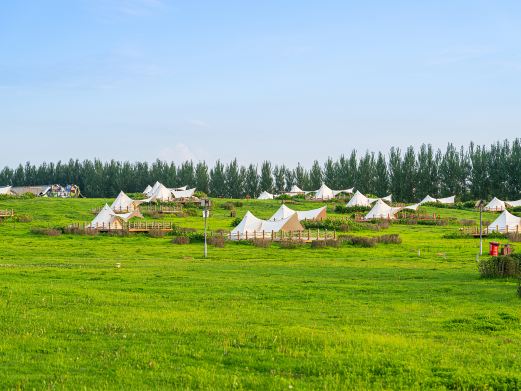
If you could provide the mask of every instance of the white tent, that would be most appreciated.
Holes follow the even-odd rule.
[[[521,232],[521,218],[513,215],[506,210],[504,210],[500,215],[494,222],[489,225],[488,230],[491,232],[497,231],[498,232]]]
[[[118,214],[113,211],[106,203],[102,209],[94,219],[88,226],[88,228],[93,228],[122,229],[123,227],[122,222],[126,222],[130,219],[134,217],[142,217],[139,211],[135,210],[129,213],[123,214]]]
[[[283,204],[275,213],[275,214],[270,217],[269,221],[276,221],[285,219],[296,213],[299,221],[308,220],[322,220],[326,218],[327,209],[325,206],[320,208],[304,211],[295,211]]]
[[[382,200],[378,200],[373,207],[369,212],[364,218],[365,220],[378,219],[394,219],[396,213],[400,211],[403,208],[395,207],[391,207],[386,204]]]
[[[11,190],[12,186],[7,186],[3,187],[0,187],[0,194],[3,195],[11,195],[13,194]]]
[[[152,191],[152,187],[150,185],[146,185],[148,186],[145,189],[145,190],[141,193],[148,196],[151,192]]]
[[[438,202],[442,204],[454,204],[455,202],[455,196],[451,196],[449,197],[441,198],[437,199],[437,203]]]
[[[509,205],[511,207],[521,207],[521,200],[517,200],[515,201],[505,201],[505,203]],[[1,191],[0,189],[0,193],[1,195]]]
[[[306,192],[301,189],[296,185],[293,185],[289,191],[284,194],[295,196],[294,195],[302,195],[306,193]]]
[[[376,201],[378,199],[371,199],[362,194],[360,191],[356,191],[356,192],[346,205],[348,207],[368,207],[370,206],[372,202]]]
[[[274,197],[274,195],[265,191],[263,191],[259,196],[257,199],[262,200],[266,200],[273,199]]]
[[[175,190],[171,190],[172,195],[177,199],[182,198],[191,198],[193,197],[196,190],[196,188],[191,188],[193,189]]]
[[[485,208],[482,210],[488,211],[504,211],[506,208],[505,202],[495,197],[484,207]]]
[[[303,226],[299,223],[297,214],[295,213],[288,217],[277,221],[270,221],[262,220],[256,217],[250,212],[248,211],[238,226],[233,229],[230,234],[230,238],[233,240],[246,239],[261,238],[264,236],[269,238],[272,233],[276,233],[280,231],[303,231]]]
[[[154,186],[155,190],[152,191],[150,195],[151,201],[160,201],[165,202],[172,201],[174,198],[171,189],[166,188],[163,184],[159,183],[158,187]]]
[[[323,183],[321,187],[315,192],[314,198],[317,199],[326,200],[331,199],[335,197],[335,195],[331,189]]]
[[[150,201],[150,199],[134,200],[129,197],[122,191],[121,191],[115,201],[111,204],[111,209],[117,212],[120,211],[125,211],[129,212],[134,210],[138,208],[140,204],[145,203]]]
[[[416,211],[421,205],[421,203],[418,203],[410,205],[404,207],[403,209],[406,209]]]
[[[188,189],[188,186],[186,185],[181,187],[175,188],[171,189],[174,191],[184,191]]]
[[[419,203],[420,205],[426,203],[433,203],[437,201],[437,199],[432,197],[429,195],[428,195],[422,199]]]
[[[350,189],[336,190],[332,190],[335,197],[339,194],[344,193],[348,194],[352,194],[354,190],[354,188],[348,188]]]

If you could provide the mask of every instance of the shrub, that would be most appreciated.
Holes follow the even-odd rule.
[[[509,277],[520,276],[521,266],[521,256],[517,255],[509,255],[507,256],[501,256],[484,259],[479,262],[478,267],[481,277],[487,278],[502,277]]]
[[[336,248],[340,247],[340,241],[337,239],[326,239],[325,242],[327,247],[332,247]]]
[[[463,226],[472,226],[476,225],[476,221],[471,219],[463,219],[458,223]]]
[[[188,208],[184,210],[184,214],[191,217],[195,217],[199,215],[199,210],[195,208]]]
[[[399,234],[389,234],[385,235],[382,235],[376,238],[378,243],[389,244],[401,244],[402,242],[401,237],[400,239]]]
[[[209,244],[219,248],[223,248],[225,245],[225,241],[224,237],[220,236],[213,236],[208,238],[208,242]]]
[[[303,243],[298,241],[286,240],[281,240],[283,241],[279,241],[278,243],[281,248],[288,249],[293,249],[304,246],[303,245]]]
[[[271,241],[267,239],[253,239],[251,242],[255,247],[266,248],[270,247],[271,245]]]
[[[239,207],[243,207],[243,202],[241,201],[234,201],[233,203],[234,207],[241,208]]]
[[[33,234],[47,236],[57,236],[61,235],[62,231],[58,229],[52,228],[48,228],[34,227],[29,231]]]
[[[126,230],[109,230],[107,234],[108,236],[117,237],[127,237],[131,234]]]
[[[78,235],[82,235],[97,236],[100,232],[94,229],[86,229],[82,227],[72,226],[70,226],[63,229],[63,233],[65,234]]]
[[[190,238],[187,236],[177,236],[173,238],[171,242],[174,244],[183,245],[185,245],[190,243]]]
[[[201,191],[196,191],[194,194],[194,196],[200,199],[204,199],[208,198],[207,194],[205,192]]]
[[[27,214],[22,214],[18,215],[15,215],[12,219],[16,222],[23,223],[27,223],[32,221],[33,220],[31,215]]]
[[[165,236],[166,234],[166,232],[158,229],[153,229],[148,232],[148,236],[154,238],[160,238]]]
[[[325,248],[326,246],[326,241],[322,240],[313,240],[311,243],[311,248]]]
[[[236,217],[238,218],[233,219],[230,225],[232,226],[230,227],[236,227],[242,220],[243,219]]]
[[[348,207],[344,205],[339,204],[337,205],[336,205],[334,210],[336,214],[337,213],[343,214],[350,213],[365,212],[369,212],[371,208],[371,207],[358,206]]]
[[[144,212],[143,211],[143,215],[149,217],[153,219],[157,219],[161,218],[161,214],[158,211],[154,210],[148,210]]]
[[[230,217],[235,218],[237,214],[237,211],[234,209],[230,211]]]
[[[277,195],[277,199],[284,200],[290,200],[293,198],[290,195],[286,194],[282,194],[278,196]]]
[[[521,242],[521,233],[509,233],[506,235],[509,241],[514,242]]]
[[[370,237],[346,235],[344,236],[339,237],[340,242],[356,246],[365,247],[374,247],[377,243],[377,238],[371,237]]]
[[[221,208],[227,210],[231,210],[235,209],[235,206],[233,202],[226,202],[221,205]]]

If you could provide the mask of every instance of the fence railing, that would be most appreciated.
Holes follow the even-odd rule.
[[[230,240],[261,240],[282,241],[286,240],[291,241],[306,241],[335,239],[337,239],[336,231],[332,231],[316,229],[316,230],[309,229],[302,231],[277,231],[279,232],[271,231],[245,231],[244,233],[238,232],[230,232],[223,236]]]
[[[106,223],[92,225],[87,223],[74,223],[69,227],[84,230],[93,230],[105,232],[108,231],[118,231],[141,232],[146,232],[158,230],[163,231],[172,231],[174,227],[171,222],[117,222],[105,224]]]
[[[518,226],[511,227],[507,226],[503,227],[496,226],[494,227],[487,226],[482,228],[482,235],[487,235],[493,232],[498,232],[504,234],[512,233],[517,234],[521,233],[521,228]],[[462,232],[469,235],[479,236],[480,232],[479,226],[474,227],[463,227],[459,230]]]
[[[14,215],[14,210],[12,209],[8,210],[0,210],[0,216],[1,218],[8,217],[13,217]]]

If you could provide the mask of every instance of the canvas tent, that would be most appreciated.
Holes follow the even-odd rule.
[[[420,203],[416,203],[416,204],[409,205],[404,207],[403,209],[406,209],[416,211],[421,205]]]
[[[141,193],[148,196],[151,192],[152,191],[152,187],[150,185],[146,185],[148,186],[145,189],[145,190]]]
[[[134,217],[143,217],[137,210],[124,214],[118,214],[113,211],[106,203],[102,209],[94,219],[87,227],[93,229],[113,229],[118,230],[123,229],[123,222],[127,222],[129,220]]]
[[[284,193],[285,194],[291,196],[301,195],[305,195],[307,193],[301,189],[296,185],[293,185],[288,192]]]
[[[437,201],[437,199],[432,197],[429,195],[428,195],[422,199],[419,203],[421,204],[428,203],[433,203]]]
[[[354,188],[342,190],[333,190],[323,183],[321,187],[316,191],[313,193],[315,193],[313,198],[319,200],[329,200],[335,198],[338,194],[343,193],[352,193]]]
[[[505,201],[505,203],[509,205],[511,207],[521,207],[521,200],[517,200],[515,201]]]
[[[403,208],[389,206],[384,202],[382,200],[378,200],[373,207],[369,212],[364,218],[365,220],[378,219],[395,219],[395,214]]]
[[[439,198],[438,197],[437,202],[441,203],[442,204],[454,204],[455,202],[455,196],[449,196],[451,197]]]
[[[185,188],[181,190],[182,189],[172,189],[171,192],[174,198],[177,199],[183,199],[195,197],[194,196],[196,189],[197,188],[188,189],[187,190],[185,185]]]
[[[259,196],[257,199],[260,200],[265,200],[274,199],[274,195],[265,191],[263,191]]]
[[[504,210],[500,215],[494,222],[489,225],[488,230],[490,232],[521,232],[521,218],[513,215],[506,210]]]
[[[158,186],[154,185],[153,189],[150,195],[149,194],[151,201],[157,201],[168,202],[173,200],[174,198],[172,191],[162,184],[160,182]]]
[[[325,219],[327,214],[327,210],[326,207],[323,207],[311,210],[303,211],[295,211],[283,204],[270,218],[269,221],[276,221],[285,219],[296,213],[299,221],[308,220],[312,220],[319,221]]]
[[[111,204],[111,209],[117,212],[120,211],[124,211],[129,212],[134,210],[138,208],[141,203],[145,203],[150,201],[150,199],[138,200],[134,200],[129,197],[122,191],[121,191],[115,201]]]
[[[506,208],[505,202],[495,197],[484,207],[485,208],[482,210],[488,211],[504,211]]]
[[[370,206],[372,202],[376,201],[376,199],[371,200],[371,199],[362,194],[360,191],[356,191],[356,192],[346,205],[348,207],[368,207]]]
[[[253,239],[253,238],[270,237],[272,233],[277,233],[281,231],[285,232],[292,231],[302,231],[303,227],[298,220],[297,214],[295,213],[288,217],[277,221],[268,221],[257,218],[249,211],[248,211],[240,223],[231,231],[230,236],[231,240]]]
[[[0,195],[13,195],[15,194],[11,191],[12,187],[10,186],[6,186],[4,187],[0,187]]]

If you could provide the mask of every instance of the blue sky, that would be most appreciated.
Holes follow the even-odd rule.
[[[387,150],[391,146],[417,146],[425,142],[444,148],[448,141],[465,145],[472,140],[484,144],[521,135],[521,2],[517,1],[279,1],[58,0],[20,0],[3,3],[0,13],[0,142],[13,146],[0,151],[0,167],[30,160],[36,162],[73,158],[136,160],[229,160],[237,156],[242,163],[270,160],[291,165],[339,156],[352,150]]]

